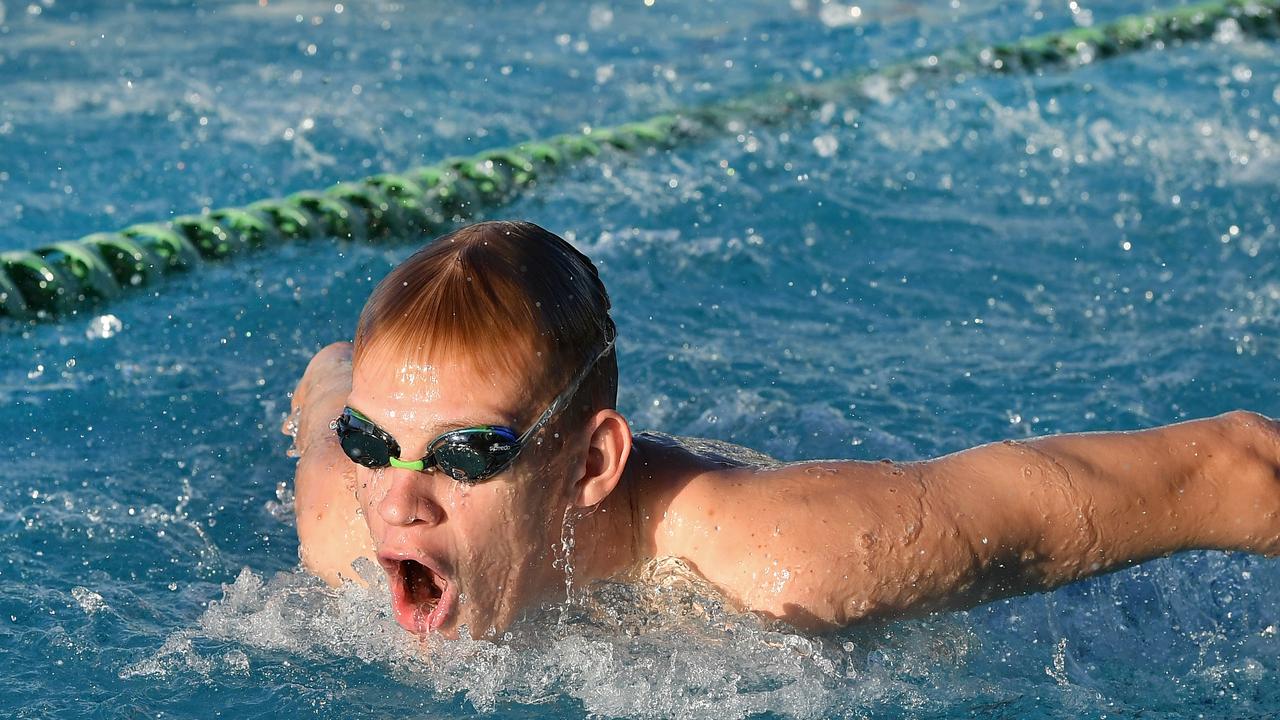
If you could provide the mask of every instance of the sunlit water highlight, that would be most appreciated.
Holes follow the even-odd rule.
[[[495,716],[784,717],[1273,717],[1280,709],[1280,572],[1275,563],[1240,555],[1188,554],[1064,589],[971,611],[815,638],[734,614],[670,566],[634,586],[608,585],[528,620],[510,638],[418,646],[396,626],[377,590],[329,589],[298,573],[288,487],[287,393],[315,348],[351,334],[363,297],[413,243],[372,246],[317,242],[274,249],[187,276],[57,326],[7,327],[0,342],[0,670],[7,679],[0,715],[22,717],[235,716],[434,717],[486,712]],[[873,101],[825,108],[812,118],[638,159],[601,158],[503,211],[562,232],[597,260],[614,297],[623,377],[622,408],[638,427],[739,442],[785,460],[818,457],[917,459],[992,440],[1050,432],[1140,427],[1242,407],[1278,414],[1276,230],[1280,168],[1280,71],[1275,44],[1241,39],[1224,26],[1213,42],[1146,53],[1038,78],[990,77],[905,95],[872,87]],[[606,125],[759,87],[766,79],[812,79],[966,42],[1099,21],[1148,6],[978,2],[924,7],[894,3],[748,2],[439,6],[302,2],[102,5],[0,2],[0,248],[22,247],[212,206],[230,205],[590,125]]]

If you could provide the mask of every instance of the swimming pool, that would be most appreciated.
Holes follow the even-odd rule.
[[[19,717],[460,716],[479,709],[501,717],[729,717],[763,713],[787,717],[1269,717],[1280,709],[1280,567],[1247,555],[1187,554],[1064,589],[959,613],[819,639],[758,626],[701,601],[703,620],[679,621],[687,593],[613,587],[518,631],[506,644],[455,643],[418,657],[375,593],[331,593],[298,573],[287,486],[293,468],[276,428],[310,352],[350,333],[366,293],[414,245],[314,242],[285,245],[184,276],[60,324],[6,326],[0,340],[0,534],[0,714]],[[595,259],[612,293],[621,337],[622,407],[637,427],[732,440],[781,457],[921,458],[996,439],[1063,431],[1142,427],[1244,406],[1274,415],[1279,295],[1275,257],[1280,167],[1280,70],[1275,44],[1238,37],[1226,27],[1209,42],[1142,53],[1039,77],[984,77],[822,110],[815,117],[638,158],[604,156],[502,209],[565,234]],[[467,8],[291,2],[0,3],[0,250],[294,191],[747,92],[770,80],[816,79],[962,44],[1099,21],[1156,5],[967,2],[925,7],[891,3],[750,2],[477,4]]]

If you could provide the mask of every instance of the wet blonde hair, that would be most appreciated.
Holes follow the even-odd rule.
[[[429,357],[463,361],[483,372],[517,373],[533,384],[535,394],[549,401],[586,363],[591,361],[616,335],[608,294],[592,261],[560,237],[530,222],[492,221],[467,226],[435,239],[395,268],[378,284],[361,312],[354,344],[354,363],[373,356],[425,364]],[[616,405],[617,369],[615,353],[602,357],[577,394],[573,407],[590,411]]]

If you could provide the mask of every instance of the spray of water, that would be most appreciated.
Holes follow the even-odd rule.
[[[511,629],[498,641],[463,638],[451,641],[432,634],[420,640],[399,629],[389,612],[385,579],[375,566],[357,567],[369,587],[348,584],[334,590],[302,572],[280,573],[268,578],[245,569],[190,629],[173,632],[156,652],[123,668],[120,677],[163,677],[176,673],[207,677],[229,672],[253,677],[255,665],[284,652],[301,666],[356,661],[401,683],[443,699],[461,696],[479,711],[492,712],[505,706],[540,704],[552,698],[572,698],[593,715],[646,718],[737,718],[768,712],[790,717],[820,717],[894,707],[927,705],[928,686],[949,683],[964,665],[974,638],[958,621],[941,620],[888,632],[836,639],[808,637],[732,609],[689,567],[673,557],[650,562],[624,580],[581,588],[572,602],[558,603]]]
[[[560,618],[561,623],[565,622],[567,608],[573,604],[573,576],[574,570],[572,556],[575,543],[575,520],[572,505],[565,508],[561,524],[561,533],[560,542],[555,550],[556,556],[553,562],[553,567],[563,572],[564,578],[565,597]]]

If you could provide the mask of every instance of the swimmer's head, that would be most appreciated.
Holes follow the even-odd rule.
[[[488,634],[506,627],[530,607],[564,589],[573,558],[565,558],[564,526],[577,510],[589,515],[618,486],[630,449],[630,428],[616,411],[617,367],[613,352],[605,352],[615,335],[607,294],[591,262],[562,239],[529,222],[491,222],[470,226],[435,240],[397,267],[379,284],[362,312],[355,341],[352,387],[347,403],[395,443],[400,462],[386,466],[355,465],[355,489],[378,559],[387,574],[397,621],[415,632]],[[455,433],[498,428],[528,439],[516,460],[492,476],[473,482],[439,471],[449,463],[434,454],[442,439]],[[541,418],[561,395],[573,401],[540,425]]]
[[[402,362],[410,373],[427,365],[428,358],[468,364],[479,371],[519,376],[541,395],[552,396],[615,336],[608,294],[592,262],[560,237],[530,222],[494,221],[470,225],[436,239],[400,264],[377,286],[361,313],[354,343],[354,364],[376,357],[383,361]],[[616,406],[617,357],[611,352],[585,378],[569,416]]]

